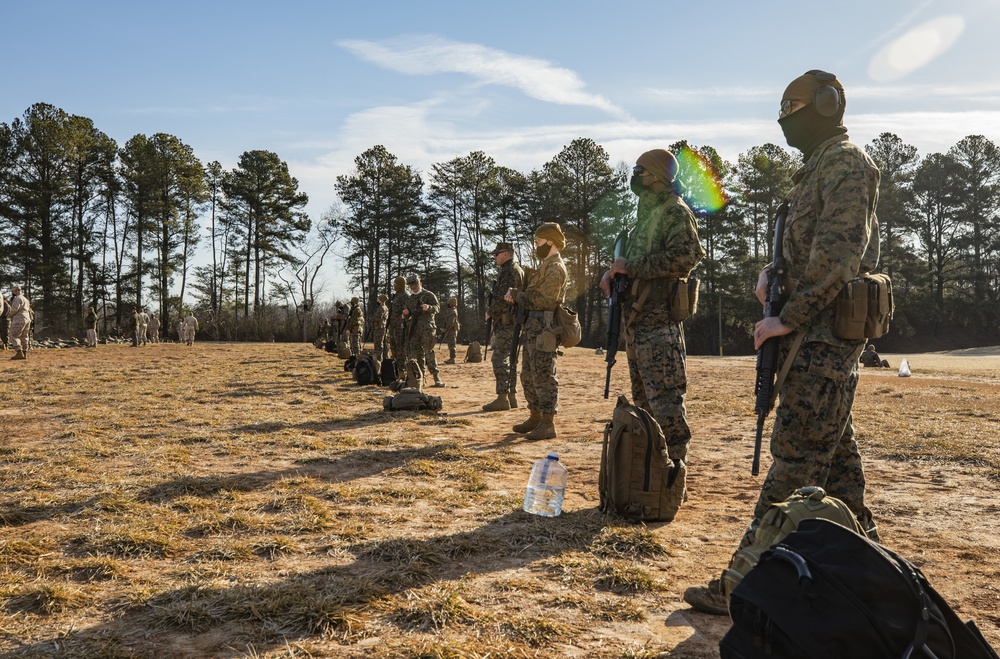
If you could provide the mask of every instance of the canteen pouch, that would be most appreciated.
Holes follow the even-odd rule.
[[[576,346],[580,341],[582,337],[582,329],[579,321],[577,312],[564,305],[560,305],[555,312],[555,319],[558,331],[559,341],[563,346],[568,348]]]
[[[867,287],[867,310],[865,326],[865,337],[869,339],[877,339],[888,333],[889,325],[894,309],[894,303],[892,295],[891,281],[888,276],[881,274],[870,274],[863,277]]]
[[[867,318],[868,294],[867,286],[862,278],[858,278],[848,281],[835,299],[833,335],[840,339],[859,341],[865,339],[865,327]]]
[[[537,350],[548,353],[557,352],[559,342],[558,338],[554,332],[549,329],[544,329],[538,336],[536,340],[535,346]]]
[[[695,278],[682,278],[673,280],[669,300],[669,318],[675,322],[682,322],[695,313],[697,308],[699,280]]]

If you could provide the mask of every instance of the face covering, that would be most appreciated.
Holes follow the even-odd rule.
[[[642,183],[643,176],[637,175],[633,175],[630,180],[630,188],[633,193],[637,195],[641,195],[649,189]]]
[[[820,115],[813,104],[810,104],[778,120],[788,145],[801,151],[806,159],[823,142],[833,136],[846,133],[846,129],[840,123],[840,116],[826,117]]]
[[[536,246],[535,252],[538,257],[542,259],[546,258],[549,254],[551,249],[551,245],[547,243],[540,246]]]

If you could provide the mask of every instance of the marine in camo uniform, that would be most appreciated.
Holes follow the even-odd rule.
[[[655,149],[642,154],[636,161],[630,186],[638,198],[637,221],[629,232],[624,254],[614,262],[601,280],[601,288],[610,296],[611,277],[624,274],[630,283],[625,302],[625,336],[633,403],[651,413],[665,433],[669,459],[685,462],[691,434],[686,415],[686,355],[682,324],[671,319],[670,297],[681,278],[687,278],[706,253],[699,242],[694,214],[676,192],[677,160],[668,150]]]
[[[401,313],[408,321],[406,351],[408,359],[416,360],[424,382],[428,371],[434,377],[434,387],[445,387],[440,378],[435,351],[436,326],[435,317],[440,308],[438,300],[434,293],[422,288],[421,281],[417,275],[411,274],[406,281],[410,291],[406,306]]]
[[[406,279],[400,275],[393,280],[394,294],[389,308],[388,323],[389,344],[391,355],[400,370],[404,367],[407,359],[406,346],[406,319],[401,312],[406,308],[409,295],[406,286]]]
[[[372,334],[374,353],[375,359],[380,362],[388,356],[388,343],[386,339],[387,324],[389,311],[387,305],[388,297],[381,293],[378,297],[378,304],[373,312],[371,321],[372,325]]]
[[[449,359],[444,362],[446,364],[456,364],[457,337],[461,327],[458,316],[457,307],[457,298],[452,297],[447,300],[447,306],[439,313],[437,322],[442,331],[442,341],[448,346],[449,352]]]
[[[786,500],[799,487],[815,485],[847,504],[871,538],[878,540],[877,527],[865,500],[865,477],[852,422],[852,409],[859,376],[858,360],[865,341],[839,339],[833,334],[835,298],[848,281],[877,267],[880,241],[876,210],[880,172],[865,151],[850,142],[843,121],[845,98],[843,86],[833,74],[812,70],[791,82],[782,96],[779,122],[788,144],[802,151],[804,164],[793,176],[793,187],[785,199],[790,204],[783,236],[789,294],[780,315],[756,322],[754,336],[756,349],[770,337],[781,337],[779,359],[785,362],[796,334],[802,333],[802,342],[794,357],[780,393],[770,443],[772,463],[761,490],[752,522],[739,546],[748,546],[769,504]],[[723,614],[727,611],[715,580],[707,587],[688,589],[683,599],[703,611]],[[755,296],[764,304],[767,292],[767,269],[759,276]]]
[[[505,293],[511,289],[518,291],[523,287],[524,272],[514,258],[514,249],[512,243],[500,242],[495,247],[493,254],[498,270],[498,275],[493,284],[489,306],[486,316],[487,321],[492,320],[492,349],[491,358],[497,398],[493,401],[482,406],[483,411],[502,411],[518,407],[516,396],[516,373],[512,378],[510,357],[512,346],[515,320],[513,312],[513,306],[504,299]]]
[[[514,432],[525,433],[526,439],[537,440],[557,437],[554,419],[558,412],[558,381],[557,372],[558,338],[549,328],[553,324],[555,312],[564,301],[568,274],[560,252],[565,246],[565,237],[560,225],[554,222],[546,222],[535,230],[536,255],[541,261],[538,268],[529,276],[526,291],[509,289],[504,299],[509,303],[515,303],[526,315],[522,329],[522,352],[521,377],[522,387],[530,412],[528,420],[513,427]]]
[[[364,315],[358,297],[352,297],[346,323],[346,329],[349,339],[351,354],[356,357],[360,354],[364,325]]]
[[[10,345],[10,326],[11,322],[10,315],[10,304],[0,293],[0,343],[2,343],[4,351],[8,350]]]

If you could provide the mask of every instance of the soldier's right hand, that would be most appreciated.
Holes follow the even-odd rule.
[[[611,292],[611,271],[607,270],[603,275],[600,282],[600,288],[604,292],[605,297],[610,298]]]
[[[768,292],[768,272],[766,268],[760,273],[754,293],[757,298],[765,308],[766,304]]]

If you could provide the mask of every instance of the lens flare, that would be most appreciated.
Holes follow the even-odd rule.
[[[685,201],[698,215],[705,215],[713,213],[724,207],[728,200],[723,188],[720,176],[710,161],[698,152],[688,147],[684,147],[675,155],[678,161],[678,178],[683,184],[685,188],[683,195]]]

